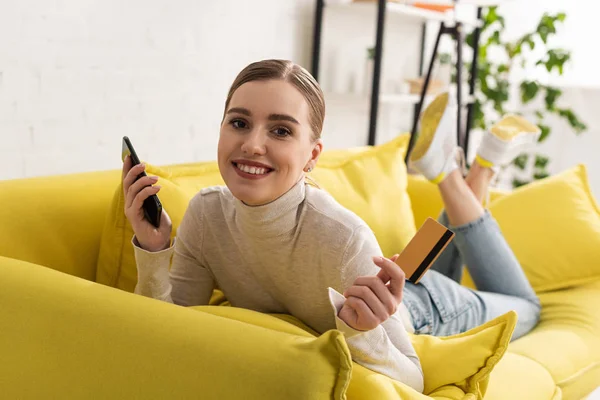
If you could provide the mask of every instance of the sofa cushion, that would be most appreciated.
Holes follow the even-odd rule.
[[[124,213],[124,197],[122,185],[122,181],[118,180],[105,222],[100,243],[100,248],[97,263],[96,282],[131,292],[133,292],[137,283],[137,270],[133,247],[131,240],[134,234],[131,226]],[[161,186],[158,196],[173,225],[171,237],[173,238],[186,210],[191,197],[189,193],[173,181],[174,172],[167,168],[159,168],[148,164],[146,170],[149,175],[160,177],[157,184]]]
[[[68,274],[77,276],[93,281],[96,275],[96,267],[100,241],[108,205],[111,200],[113,183],[118,181],[117,173],[113,171],[102,171],[67,175],[0,181],[0,255],[43,265]]]
[[[0,385],[3,399],[84,399],[89,398],[110,399],[294,399],[327,398],[341,400],[350,379],[351,359],[342,334],[338,331],[329,331],[317,338],[307,335],[288,333],[197,311],[118,290],[25,262],[0,257],[0,303],[3,307],[0,322]]]
[[[490,210],[497,220],[509,244],[517,257],[536,292],[540,292],[565,288],[600,279],[600,212],[590,190],[585,165],[578,165],[553,176],[522,187],[490,204]]]
[[[461,399],[468,393],[475,395],[485,393],[490,373],[506,350],[516,322],[516,313],[510,312],[464,333],[447,337],[435,337],[428,335],[409,335],[420,358],[425,377],[425,394],[430,397]],[[378,398],[387,399],[413,399],[426,398],[406,385],[354,363],[354,370],[348,392],[348,398],[353,400]],[[291,334],[319,336],[316,332],[294,317],[286,314],[265,314],[233,307],[196,306],[190,308]],[[450,392],[458,397],[446,397]]]
[[[562,393],[559,387],[558,388],[549,372],[541,365],[527,357],[512,353],[509,350],[498,363],[490,377],[488,389],[485,395],[485,400],[527,399],[528,400],[560,400]]]
[[[600,282],[594,282],[565,290],[561,290],[539,294],[542,305],[541,323],[530,333],[510,344],[510,351],[522,355],[535,361],[544,367],[551,375],[556,383],[562,390],[564,399],[579,399],[584,397],[600,384]]]
[[[589,186],[587,172],[584,165],[578,165],[548,178],[540,180],[510,192],[492,190],[489,208],[498,222],[505,237],[520,262],[523,269],[536,292],[540,292],[569,287],[600,279],[600,212]],[[416,224],[420,224],[429,216],[437,218],[443,206],[437,187],[418,176],[410,176],[408,188]],[[463,282],[466,286],[474,287],[469,275],[465,273]]]
[[[164,169],[169,172],[169,179],[175,183],[191,197],[203,189],[207,187],[225,184],[216,161],[181,164],[166,166]]]
[[[323,189],[327,191],[342,205],[362,218],[372,229],[384,254],[389,257],[401,251],[413,237],[416,232],[410,199],[407,192],[407,174],[404,158],[409,139],[409,135],[402,135],[382,145],[344,150],[324,151],[310,177]]]
[[[449,384],[454,384],[467,393],[484,394],[488,384],[490,373],[507,350],[517,319],[516,313],[511,311],[488,322],[463,333],[446,337],[437,337],[429,335],[412,335],[413,344],[420,358],[425,377],[425,393],[431,393],[436,389]]]

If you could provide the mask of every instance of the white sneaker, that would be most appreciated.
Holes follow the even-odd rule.
[[[505,116],[484,133],[483,137],[476,154],[476,161],[482,166],[496,169],[509,163],[516,158],[519,154],[533,146],[538,140],[541,134],[541,130],[535,125],[518,115],[510,114]]]
[[[436,184],[440,183],[448,174],[459,167],[457,156],[456,118],[457,108],[447,92],[437,96],[426,108],[421,117],[421,129],[409,158],[410,167],[414,169],[430,181]]]

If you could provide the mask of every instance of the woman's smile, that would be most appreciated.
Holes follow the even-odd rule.
[[[262,179],[266,177],[274,171],[274,169],[265,164],[260,163],[247,160],[234,160],[232,163],[233,168],[240,177],[247,179],[253,180],[257,180]]]

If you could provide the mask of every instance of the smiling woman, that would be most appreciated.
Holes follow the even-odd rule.
[[[164,246],[171,234],[170,218],[164,214],[158,229],[144,220],[141,205],[149,193],[157,193],[148,177],[133,183],[143,168],[124,165],[127,214],[135,233],[133,240],[138,274],[136,293],[185,306],[207,305],[217,285],[232,305],[261,312],[291,314],[319,333],[335,328],[343,332],[354,362],[404,383],[421,392],[425,383],[419,359],[407,332],[446,336],[469,330],[511,310],[517,310],[519,318],[514,336],[523,336],[538,323],[540,303],[491,214],[480,205],[493,174],[492,167],[502,163],[540,132],[509,117],[505,122],[516,129],[509,139],[486,138],[478,150],[479,160],[464,179],[458,168],[453,106],[446,93],[428,106],[423,115],[424,134],[417,138],[415,149],[422,149],[410,162],[427,178],[438,183],[445,208],[439,221],[457,235],[418,283],[406,282],[403,270],[395,262],[399,255],[384,259],[379,243],[367,223],[335,200],[331,195],[304,183],[305,173],[315,166],[324,147],[320,138],[325,108],[321,89],[306,70],[288,61],[268,60],[251,64],[240,73],[229,92],[220,131],[217,162],[226,186],[206,187],[191,200],[180,225],[173,245]],[[487,292],[469,290],[459,284],[463,265],[467,263],[476,286]],[[487,134],[497,135],[497,129]]]
[[[406,331],[412,328],[407,308],[402,304],[403,272],[391,259],[384,258],[374,233],[362,219],[342,206],[326,192],[305,184],[306,173],[315,167],[323,148],[321,138],[325,109],[323,94],[317,82],[304,68],[286,60],[265,60],[251,64],[241,71],[229,90],[221,123],[218,150],[218,167],[226,185],[204,189],[192,199],[178,229],[173,244],[152,246],[170,237],[171,225],[167,214],[162,219],[167,225],[155,230],[138,211],[146,193],[159,191],[142,188],[150,182],[130,184],[140,171],[124,163],[124,189],[127,193],[128,215],[135,234],[132,239],[138,272],[138,280],[135,293],[186,306],[207,305],[215,287],[219,287],[233,306],[263,312],[292,314],[319,333],[335,328],[344,331],[353,360],[369,368],[405,383],[418,391],[423,391],[423,378],[419,360]]]
[[[260,69],[254,63],[242,71],[232,86],[226,102],[218,149],[218,159],[221,175],[234,196],[248,205],[267,204],[287,192],[317,161],[323,147],[320,137],[324,115],[324,102],[322,93],[310,75],[299,66],[276,60],[262,62]]]

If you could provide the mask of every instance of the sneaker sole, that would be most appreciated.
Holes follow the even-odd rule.
[[[422,124],[420,133],[419,134],[410,156],[410,161],[416,161],[420,159],[425,155],[431,144],[448,104],[449,96],[447,92],[435,98],[432,103],[428,105],[421,118],[421,122],[425,121],[428,123]]]
[[[526,132],[519,134],[508,140],[502,139],[490,131],[491,135],[485,135],[483,140],[486,142],[481,145],[486,149],[486,153],[476,155],[477,162],[484,167],[502,166],[514,160],[518,155],[532,146],[537,142],[542,132]],[[501,160],[495,164],[487,160],[499,159]],[[507,144],[509,147],[508,151],[506,150]]]

